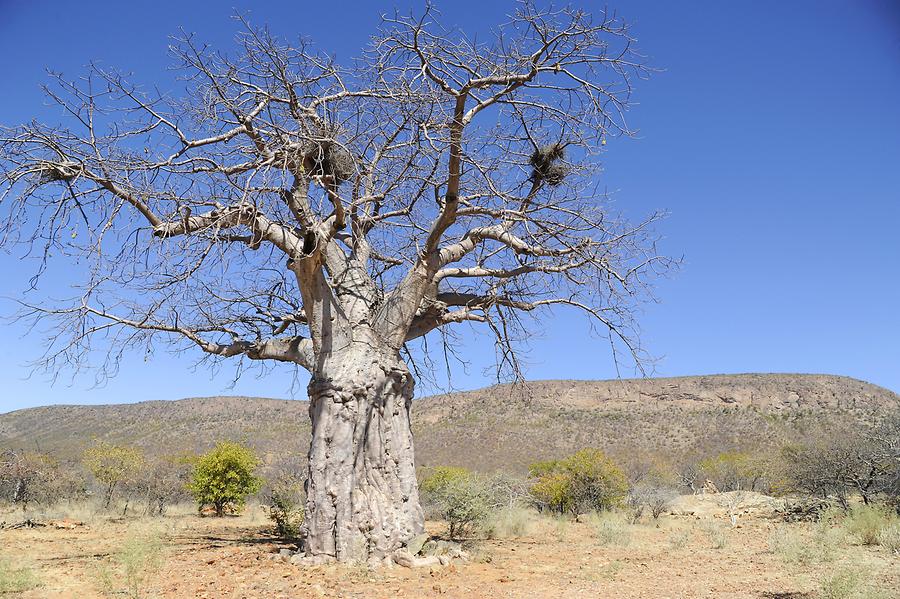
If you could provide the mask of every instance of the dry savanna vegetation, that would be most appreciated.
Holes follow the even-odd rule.
[[[215,370],[231,363],[235,376],[279,368],[308,381],[306,402],[233,398],[28,410],[0,417],[0,594],[22,597],[736,597],[836,599],[889,598],[900,588],[900,416],[896,394],[841,377],[752,375],[632,381],[524,383],[522,352],[531,336],[555,325],[549,313],[565,309],[583,317],[604,348],[606,359],[645,375],[652,360],[638,335],[643,304],[655,300],[654,282],[680,265],[658,248],[660,211],[637,215],[615,209],[601,175],[608,139],[636,136],[628,118],[635,84],[653,74],[626,21],[612,10],[557,9],[522,0],[486,39],[441,24],[441,15],[427,2],[417,15],[385,15],[365,48],[345,64],[307,39],[283,40],[239,15],[233,47],[216,50],[184,31],[170,46],[178,89],[170,90],[94,62],[75,79],[53,71],[45,95],[60,120],[0,127],[0,247],[36,267],[19,301],[18,321],[46,339],[35,365],[52,376],[90,371],[100,384],[126,366],[125,353],[189,355]],[[470,363],[455,335],[462,326],[490,340],[500,387],[414,401],[416,382]]]
[[[819,429],[798,417],[807,436],[791,435],[756,450],[722,442],[701,456],[699,446],[675,459],[669,450],[583,447],[561,454],[548,447],[524,469],[471,467],[451,462],[419,466],[417,478],[427,521],[425,533],[407,543],[414,562],[374,568],[363,563],[308,565],[299,556],[305,501],[306,463],[234,441],[220,442],[201,451],[152,452],[137,444],[94,439],[76,454],[7,450],[2,459],[3,555],[0,565],[0,592],[23,597],[436,597],[724,597],[891,598],[900,584],[900,517],[896,514],[900,483],[900,418],[887,404],[874,413],[857,397],[856,412],[818,408]],[[674,422],[684,417],[674,403],[667,407]],[[532,389],[531,405],[540,405],[540,385]],[[460,444],[457,455],[468,455]]]

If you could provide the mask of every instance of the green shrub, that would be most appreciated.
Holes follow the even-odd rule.
[[[475,529],[483,526],[492,512],[492,508],[489,491],[485,484],[473,473],[464,468],[452,467],[439,467],[431,470],[430,474],[424,478],[420,485],[424,501],[436,510],[439,516],[448,522],[450,538],[457,539],[470,533]]]
[[[590,448],[579,451],[564,459],[534,463],[529,469],[531,476],[535,479],[531,489],[531,493],[535,501],[540,507],[561,513],[570,512],[574,514],[581,512],[606,510],[621,504],[628,490],[627,480],[621,469],[600,450]]]
[[[762,457],[740,452],[723,452],[714,457],[702,460],[698,465],[701,476],[713,481],[719,490],[724,492],[739,490],[754,490],[760,486],[766,476],[768,468],[768,461]]]
[[[254,473],[260,461],[251,449],[238,443],[228,442],[220,442],[214,449],[200,457],[197,461],[189,488],[201,508],[206,505],[214,506],[216,516],[223,516],[227,506],[238,508],[243,506],[247,496],[256,492],[260,489],[262,481]]]
[[[422,480],[420,484],[420,491],[426,494],[433,494],[439,492],[451,484],[457,481],[474,477],[474,474],[469,470],[463,467],[445,466],[440,466],[428,469],[427,468],[426,475]]]

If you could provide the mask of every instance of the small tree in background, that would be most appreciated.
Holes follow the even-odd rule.
[[[259,464],[258,458],[250,448],[235,442],[219,442],[214,449],[200,457],[195,467],[189,488],[201,508],[205,505],[213,505],[217,517],[223,516],[228,505],[239,507],[244,505],[247,496],[257,492],[261,488],[262,480],[255,475],[255,471]]]
[[[136,480],[135,490],[137,494],[146,500],[146,511],[148,515],[162,516],[169,505],[176,501],[189,498],[188,487],[191,477],[192,467],[196,457],[189,454],[183,455],[171,455],[155,456],[147,460],[145,466]]]
[[[86,450],[83,457],[84,464],[94,477],[104,486],[103,499],[103,504],[106,509],[110,507],[116,488],[135,479],[139,473],[144,463],[144,457],[140,449],[128,446],[111,444],[104,441],[95,440],[95,444]]]
[[[721,453],[713,457],[705,459],[699,462],[698,466],[701,476],[713,481],[719,490],[724,492],[742,490],[756,491],[760,488],[766,477],[768,465],[764,457],[755,454],[733,451]]]
[[[532,494],[538,504],[561,513],[569,511],[575,514],[584,511],[594,510],[599,511],[609,509],[621,503],[628,490],[627,479],[620,468],[599,449],[588,448],[579,451],[562,460],[539,462],[530,466],[530,473],[536,480],[532,488]]]
[[[848,509],[850,495],[859,495],[865,505],[881,499],[896,504],[900,488],[900,415],[893,413],[885,415],[876,425],[836,430],[804,444],[793,444],[783,448],[782,455],[789,490],[817,497],[836,499],[844,509]]]
[[[8,450],[0,453],[0,498],[17,505],[25,512],[29,503],[42,500],[48,493],[49,487],[48,482],[53,479],[53,471],[56,465],[50,456],[40,453]]]
[[[420,487],[426,506],[434,508],[438,515],[448,523],[450,538],[457,539],[467,534],[486,521],[492,510],[492,499],[490,489],[476,474],[462,467],[436,467],[423,479]]]

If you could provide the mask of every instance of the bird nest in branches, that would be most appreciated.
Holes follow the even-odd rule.
[[[330,139],[312,140],[305,143],[302,148],[302,154],[311,166],[311,175],[332,177],[334,181],[338,184],[351,178],[356,172],[356,164],[350,151],[337,141]]]
[[[539,147],[535,149],[530,158],[530,163],[533,169],[532,178],[535,181],[544,182],[552,186],[556,186],[561,184],[571,169],[564,161],[565,156],[564,145],[559,143],[555,143]]]
[[[79,173],[81,168],[79,164],[72,162],[55,163],[51,162],[42,162],[38,174],[38,182],[42,184],[59,181],[72,181]]]

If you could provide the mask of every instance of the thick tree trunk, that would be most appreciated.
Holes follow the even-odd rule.
[[[306,556],[343,561],[383,562],[406,541],[424,531],[424,516],[419,502],[410,419],[414,382],[404,363],[390,352],[375,351],[370,344],[356,343],[347,350],[326,359],[309,385],[310,414],[312,426],[306,511],[304,526]]]

